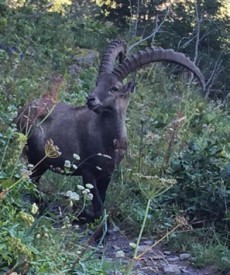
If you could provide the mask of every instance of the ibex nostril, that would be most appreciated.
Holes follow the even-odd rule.
[[[91,96],[90,96],[86,99],[91,102],[92,102],[96,100],[96,98]]]

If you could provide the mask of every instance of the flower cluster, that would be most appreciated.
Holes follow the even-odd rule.
[[[59,150],[58,146],[56,145],[54,145],[54,143],[52,139],[51,139],[47,140],[47,141],[45,145],[45,156],[49,158],[56,158],[60,156],[61,156],[62,153]]]
[[[76,164],[72,163],[68,160],[65,160],[64,167],[65,173],[71,173],[71,171],[74,171],[78,169],[78,166]],[[80,160],[80,156],[78,154],[74,153],[73,156],[74,160],[80,161],[78,160]]]
[[[92,184],[88,183],[85,186],[85,187],[81,185],[77,185],[78,190],[81,191],[82,194],[86,200],[92,200],[93,198],[93,194],[91,192],[92,189],[94,188]]]

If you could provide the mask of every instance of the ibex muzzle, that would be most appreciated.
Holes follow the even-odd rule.
[[[101,102],[98,97],[95,96],[91,94],[91,96],[90,94],[87,98],[87,105],[89,109],[94,111],[97,112],[97,111],[100,107],[101,106]]]

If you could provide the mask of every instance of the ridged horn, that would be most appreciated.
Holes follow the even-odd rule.
[[[182,53],[176,52],[172,49],[152,48],[147,48],[144,50],[142,50],[134,54],[127,58],[120,64],[114,69],[112,73],[121,81],[127,77],[130,73],[135,71],[135,70],[139,69],[143,66],[153,62],[165,61],[179,64],[187,68],[194,73],[194,74],[198,79],[202,87],[203,91],[205,90],[205,83],[203,75],[198,67],[187,57]]]
[[[126,49],[126,45],[124,41],[120,40],[113,40],[108,46],[104,54],[103,54],[101,62],[99,68],[99,75],[103,73],[111,73],[114,69],[114,65],[117,58],[118,56],[119,60],[119,63],[121,63],[125,57]]]

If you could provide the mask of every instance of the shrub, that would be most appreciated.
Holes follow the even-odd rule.
[[[144,196],[132,175],[138,172],[146,176],[156,176],[175,179],[177,183],[158,199],[153,200],[149,214],[149,221],[146,231],[158,232],[166,229],[173,224],[176,215],[183,213],[193,226],[215,226],[218,232],[223,232],[229,228],[229,207],[230,203],[229,184],[229,139],[230,131],[228,110],[219,102],[208,102],[200,97],[192,87],[186,89],[180,81],[173,85],[170,79],[167,80],[166,74],[161,66],[154,66],[154,71],[142,72],[138,85],[138,90],[131,101],[127,120],[129,135],[129,151],[127,157],[126,171],[122,168],[122,185],[119,185],[122,201],[118,201],[121,216],[124,210],[124,217],[128,217],[132,225],[139,222],[143,212],[142,206],[146,204]],[[147,185],[142,180],[140,184]],[[128,204],[133,206],[128,209]],[[149,193],[147,188],[145,193]]]

